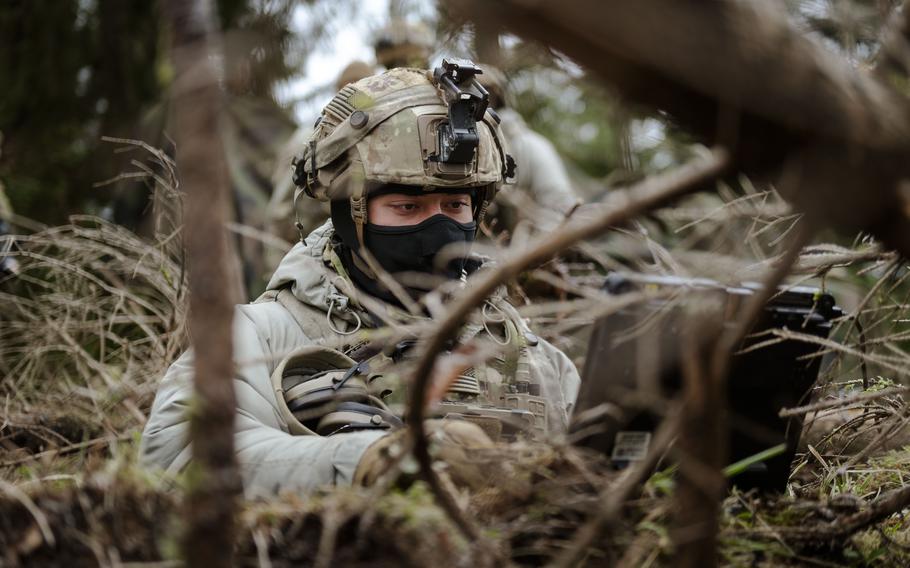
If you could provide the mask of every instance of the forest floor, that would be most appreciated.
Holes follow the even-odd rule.
[[[88,218],[22,238],[22,271],[17,282],[0,282],[0,395],[0,541],[2,566],[178,565],[185,477],[168,479],[136,465],[138,442],[161,372],[185,346],[185,289],[183,271],[166,246],[149,246],[119,227]],[[470,491],[453,488],[457,501],[489,546],[464,540],[422,481],[385,491],[341,487],[309,497],[242,501],[237,546],[238,566],[341,565],[465,565],[482,561],[545,565],[574,544],[574,538],[605,506],[605,499],[628,470],[616,470],[605,456],[561,441],[548,444],[524,442],[476,452],[472,460],[499,464],[499,473]],[[904,446],[905,406],[901,394],[884,379],[848,384],[828,377],[819,385],[816,400],[846,399],[862,391],[883,394],[867,402],[812,413],[786,491],[774,493],[730,491],[720,507],[719,555],[723,566],[910,566],[910,525],[899,497],[910,475],[910,446]],[[584,565],[651,566],[673,565],[674,468],[662,466],[636,491],[582,555]],[[875,262],[876,276],[864,290],[877,289],[894,261],[862,251]],[[838,378],[859,376],[857,362],[842,365]]]
[[[135,442],[130,440],[86,447],[73,455],[38,459],[5,471],[0,500],[0,541],[6,566],[112,566],[142,562],[179,562],[182,481],[156,478],[134,465]],[[910,473],[910,449],[893,450],[850,468],[849,473],[831,479],[822,464],[803,465],[797,475],[805,484],[793,483],[785,494],[731,491],[720,508],[719,554],[723,566],[906,566],[910,560],[910,523],[900,511],[875,511],[891,492],[903,488]],[[421,481],[408,486],[380,493],[360,488],[338,488],[304,499],[287,495],[276,501],[258,500],[242,502],[237,553],[238,566],[333,565],[461,565],[476,561],[481,553],[461,536]],[[604,505],[600,493],[620,476],[603,458],[568,446],[512,445],[475,457],[510,463],[510,477],[490,480],[488,487],[458,493],[458,499],[483,536],[493,543],[497,561],[508,559],[518,565],[542,565],[571,545],[574,536]],[[640,494],[626,503],[620,518],[585,552],[583,565],[654,566],[673,565],[672,523],[674,481],[671,474],[660,471],[647,481]]]

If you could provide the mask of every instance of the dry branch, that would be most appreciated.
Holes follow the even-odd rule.
[[[801,541],[838,546],[843,546],[844,540],[854,534],[901,511],[910,506],[910,487],[902,487],[890,491],[877,498],[861,511],[835,519],[827,523],[811,526],[801,526],[775,527],[769,531],[759,530],[749,532],[756,536],[765,536],[772,532],[775,537],[781,537],[785,540],[791,542]]]
[[[783,256],[764,278],[761,287],[747,302],[729,330],[720,322],[721,314],[711,314],[713,321],[698,322],[686,335],[683,365],[685,404],[679,443],[680,480],[676,493],[676,523],[675,532],[677,566],[712,566],[717,564],[718,507],[727,486],[721,469],[727,458],[726,440],[728,436],[726,405],[727,392],[726,382],[734,351],[738,348],[785,277],[789,274],[813,231],[802,221]],[[696,327],[707,330],[699,334]]]
[[[794,408],[785,408],[780,411],[779,416],[786,418],[789,417],[797,416],[828,409],[845,407],[862,402],[868,402],[889,396],[902,394],[907,392],[907,387],[894,387],[879,391],[871,392],[863,392],[847,397],[825,400],[808,405]]]
[[[463,533],[471,540],[477,540],[479,535],[444,488],[433,469],[424,427],[425,403],[429,380],[437,359],[448,341],[452,339],[466,317],[502,283],[516,276],[525,267],[541,262],[583,240],[598,235],[612,227],[662,205],[689,192],[702,188],[724,173],[729,163],[727,154],[722,150],[671,173],[653,177],[625,192],[611,194],[602,211],[590,220],[574,222],[538,240],[534,244],[498,266],[496,271],[487,272],[473,282],[466,293],[454,301],[452,306],[424,342],[410,384],[408,418],[414,454],[421,468],[421,473],[440,503]]]

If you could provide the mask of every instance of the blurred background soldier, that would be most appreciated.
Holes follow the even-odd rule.
[[[304,203],[295,211],[293,203],[294,185],[292,180],[293,168],[292,164],[293,158],[301,153],[304,144],[314,131],[311,125],[301,125],[288,140],[279,154],[271,178],[273,189],[267,208],[267,223],[269,232],[290,243],[296,242],[322,224],[329,213],[328,205],[324,203]],[[373,38],[376,63],[385,70],[400,67],[429,68],[429,60],[434,48],[434,34],[426,24],[410,22],[400,17],[393,17],[388,23],[377,30]],[[334,92],[338,92],[347,85],[356,82],[377,72],[376,67],[359,59],[348,64],[340,73],[334,84]],[[285,252],[269,247],[266,252],[266,263],[271,268],[275,268]]]
[[[301,125],[279,152],[271,178],[273,189],[267,208],[267,223],[269,232],[292,244],[311,232],[324,222],[329,215],[328,203],[316,202],[306,203],[295,210],[293,197],[296,187],[293,182],[293,163],[295,156],[300,155],[306,142],[315,130],[309,125]],[[337,92],[347,85],[374,74],[374,68],[364,61],[356,60],[346,66],[339,75],[334,85],[334,91]],[[286,252],[268,247],[266,261],[270,269],[274,269]]]
[[[490,103],[501,119],[501,127],[517,166],[517,177],[514,185],[505,187],[498,195],[492,213],[495,217],[494,231],[505,230],[513,232],[520,221],[529,220],[538,231],[552,230],[581,200],[573,189],[565,165],[551,142],[530,128],[518,112],[510,108],[507,81],[501,70],[489,64],[480,64],[484,71],[478,78],[490,94]]]
[[[17,272],[18,265],[14,257],[8,255],[13,245],[13,240],[8,237],[11,229],[9,224],[12,216],[12,209],[6,195],[2,181],[0,181],[0,278]],[[0,132],[0,153],[2,153],[2,143],[3,139],[2,132]]]
[[[427,68],[434,48],[434,35],[431,29],[424,24],[411,22],[401,18],[393,18],[387,25],[379,29],[374,36],[373,44],[377,63],[387,69],[402,67]]]

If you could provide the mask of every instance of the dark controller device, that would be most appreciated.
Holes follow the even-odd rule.
[[[596,321],[592,334],[571,430],[581,437],[580,444],[605,452],[620,467],[644,457],[659,418],[659,405],[681,389],[680,336],[692,327],[680,302],[695,292],[719,294],[713,300],[721,302],[727,314],[735,313],[736,307],[758,291],[759,286],[752,284],[730,287],[708,280],[611,273],[603,288],[611,296],[646,290],[664,292],[651,298]],[[765,332],[778,327],[826,339],[831,329],[831,320],[842,314],[831,295],[810,287],[783,288],[767,303],[759,319],[733,359],[727,382],[730,464],[783,444],[784,450],[736,475],[731,481],[741,489],[756,488],[779,491],[785,488],[803,425],[802,417],[780,418],[780,409],[806,403],[819,372],[821,361],[818,345],[789,338],[749,351],[749,347],[773,337]]]

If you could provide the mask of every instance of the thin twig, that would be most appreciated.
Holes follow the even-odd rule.
[[[228,230],[243,237],[256,241],[279,251],[286,252],[292,248],[293,244],[279,237],[253,227],[233,222],[228,222],[224,224]]]
[[[845,517],[836,519],[820,525],[810,526],[774,527],[773,532],[789,541],[809,541],[831,543],[837,543],[853,534],[889,517],[893,514],[898,513],[910,505],[910,486],[905,486],[891,491],[877,498],[863,510]],[[753,530],[746,533],[756,536],[768,534],[766,530]]]
[[[733,328],[721,336],[712,355],[710,370],[715,377],[725,376],[729,367],[731,356],[736,348],[740,345],[758,318],[770,298],[777,294],[779,285],[791,270],[799,255],[802,248],[810,239],[814,231],[807,222],[803,222],[799,226],[787,250],[778,263],[767,276],[760,289],[749,298]]]
[[[0,463],[0,468],[14,466],[48,456],[53,456],[66,454],[71,452],[98,445],[104,442],[108,443],[124,441],[132,439],[133,433],[120,435],[116,437],[109,437],[99,438],[59,448],[43,451],[35,454],[31,454],[22,458],[7,461]]]
[[[9,495],[21,503],[34,518],[46,543],[51,547],[55,546],[55,539],[47,518],[30,497],[18,488],[4,480],[0,479],[0,490]]]
[[[778,414],[780,417],[785,418],[802,415],[817,411],[851,405],[860,402],[866,402],[882,398],[893,395],[902,394],[908,392],[908,387],[894,387],[875,392],[864,392],[851,396],[843,398],[821,401],[808,405],[787,409],[782,409]]]
[[[269,554],[269,545],[268,540],[263,529],[260,527],[253,530],[251,534],[255,547],[257,555],[257,559],[260,568],[272,568],[272,566]]]
[[[884,443],[898,434],[906,427],[910,416],[910,408],[906,408],[901,416],[895,415],[895,424],[886,427],[882,425],[881,429],[874,439],[859,452],[851,457],[843,464],[838,467],[837,474],[844,475],[849,468],[869,457],[874,452],[880,448]]]

